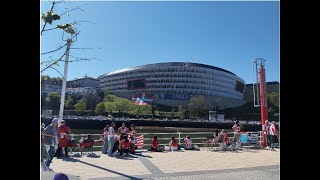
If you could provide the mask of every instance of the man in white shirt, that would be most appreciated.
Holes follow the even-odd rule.
[[[274,143],[276,139],[277,137],[278,139],[278,134],[276,129],[275,126],[275,121],[272,121],[272,125],[270,127],[270,131],[269,129],[270,133],[271,148],[272,151],[276,151],[274,149]]]

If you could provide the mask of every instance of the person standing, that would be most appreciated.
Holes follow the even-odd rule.
[[[270,127],[270,131],[269,129],[270,133],[271,148],[272,151],[275,151],[274,147],[274,143],[276,140],[277,137],[278,139],[278,135],[275,125],[275,121],[272,121],[272,123]]]
[[[104,139],[104,143],[102,151],[103,154],[107,154],[108,148],[108,131],[110,127],[110,125],[107,125],[103,130]]]
[[[131,124],[130,129],[130,134],[129,132],[130,136],[130,153],[133,154],[135,153],[136,145],[136,132],[135,125],[133,124]]]
[[[58,118],[54,118],[52,121],[52,123],[45,128],[41,133],[44,138],[44,144],[50,157],[45,161],[45,165],[48,167],[50,167],[50,165],[57,149],[60,139],[60,134],[58,126]],[[50,172],[51,171],[53,170],[49,168]]]
[[[128,132],[129,132],[127,127],[126,127],[125,123],[122,123],[122,126],[118,128],[118,133],[120,133],[120,141],[122,141],[124,136],[127,136]]]
[[[116,123],[112,122],[110,127],[109,128],[107,135],[108,135],[108,140],[110,144],[110,146],[108,152],[108,156],[109,156],[111,157],[113,153],[112,152],[114,144],[114,137],[115,133],[114,128],[115,128],[115,124]]]
[[[65,157],[69,157],[68,152],[68,139],[67,135],[71,134],[71,132],[70,128],[66,125],[66,121],[64,120],[61,121],[61,126],[59,127],[60,135],[60,142],[56,153],[57,155],[57,157],[61,157],[63,153],[64,150],[64,153]]]
[[[264,126],[263,124],[262,128],[264,135],[265,141],[268,147],[270,147],[270,133],[269,129],[270,131],[270,126],[268,120],[266,120]]]
[[[234,132],[234,134],[236,134],[240,133],[240,127],[239,120],[237,120],[232,128]]]

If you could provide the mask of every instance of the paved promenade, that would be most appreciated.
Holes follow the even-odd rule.
[[[70,179],[141,179],[191,179],[214,179],[237,180],[235,179],[250,180],[279,180],[280,150],[273,151],[267,150],[248,149],[237,151],[220,151],[216,152],[203,150],[199,151],[165,152],[143,152],[127,157],[116,158],[105,155],[95,151],[95,155],[91,156],[73,157],[60,159],[54,158],[51,167],[55,172],[41,172],[42,179],[52,180],[54,174],[60,172],[67,174]]]

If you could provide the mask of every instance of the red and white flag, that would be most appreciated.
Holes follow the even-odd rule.
[[[144,145],[144,136],[142,135],[137,137],[136,138],[136,142],[137,148],[142,148]]]

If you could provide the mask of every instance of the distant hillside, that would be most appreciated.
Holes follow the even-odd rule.
[[[260,112],[260,108],[258,107],[254,107],[253,104],[253,93],[252,84],[247,84],[245,89],[244,98],[247,102],[247,103],[240,107],[229,109],[222,110],[224,114],[225,112],[225,118],[227,119],[231,119],[252,120],[260,120],[261,117]],[[278,121],[280,116],[276,116],[279,114],[279,89],[280,85],[279,82],[267,82],[267,91],[268,101],[267,99],[268,107],[268,119],[271,120]]]

